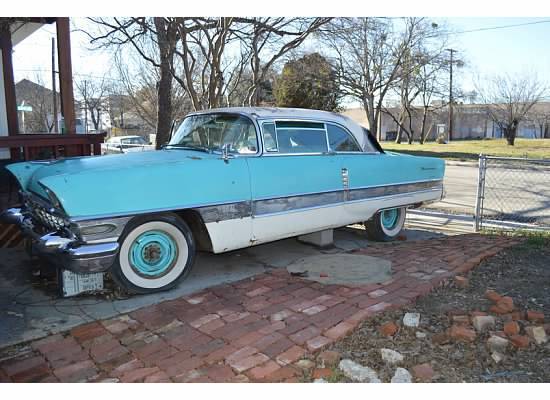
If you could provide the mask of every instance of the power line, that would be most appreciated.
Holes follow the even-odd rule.
[[[454,35],[461,34],[475,32],[488,31],[493,30],[504,29],[523,26],[534,25],[539,24],[550,23],[550,20],[544,20],[542,21],[535,21],[517,24],[514,24],[498,26],[474,29],[456,32],[451,32],[451,34],[456,34]]]
[[[122,82],[124,80],[113,78],[112,78],[105,76],[100,76],[91,74],[77,73],[73,73],[74,76],[85,77],[91,78],[109,80],[114,81],[118,81]],[[49,73],[49,69],[14,69],[14,72],[34,72],[45,73]]]

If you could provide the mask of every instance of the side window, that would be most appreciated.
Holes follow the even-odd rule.
[[[319,153],[328,152],[326,132],[323,123],[284,121],[278,121],[276,124],[276,133],[278,149],[279,153],[285,153],[289,154],[296,153]]]
[[[264,145],[266,152],[277,152],[278,150],[276,132],[274,123],[264,123],[262,126]]]
[[[329,143],[331,150],[338,152],[360,152],[361,150],[356,142],[346,130],[336,125],[331,124],[327,124],[327,131]]]

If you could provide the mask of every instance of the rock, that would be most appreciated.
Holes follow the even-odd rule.
[[[396,364],[403,361],[404,358],[403,355],[396,351],[389,349],[383,348],[379,351],[381,352],[382,360],[386,362],[388,364]]]
[[[466,315],[454,315],[452,318],[453,323],[465,325],[469,325],[470,321],[470,318]]]
[[[428,382],[426,381],[431,381],[434,375],[434,371],[429,363],[423,363],[425,364],[420,364],[413,367],[412,370],[413,374],[418,380]]]
[[[476,316],[472,318],[472,323],[475,329],[479,332],[484,332],[494,327],[495,325],[495,318],[492,316]]]
[[[315,363],[313,361],[306,359],[302,359],[295,363],[296,366],[302,369],[306,369],[305,370],[315,367]]]
[[[420,331],[416,331],[415,336],[419,339],[423,339],[427,337],[427,334],[424,332]]]
[[[494,305],[489,308],[489,312],[493,313],[494,314],[500,315],[507,314],[507,311],[503,309],[496,305]]]
[[[503,313],[511,313],[514,309],[514,305],[513,300],[510,296],[505,296],[500,299],[496,304],[497,308],[499,308],[502,312]]]
[[[474,330],[466,328],[466,327],[458,325],[453,325],[449,330],[449,336],[453,339],[457,341],[472,342],[474,341],[476,337],[476,333]]]
[[[507,336],[511,336],[519,334],[520,330],[519,324],[517,322],[513,321],[509,321],[504,324],[503,329],[505,333]]]
[[[497,351],[494,351],[491,355],[491,357],[496,364],[497,364],[504,360],[505,356],[501,353]]]
[[[493,290],[487,290],[485,293],[485,297],[490,300],[496,303],[503,297],[495,291]]]
[[[403,318],[403,325],[407,327],[415,328],[419,326],[420,322],[420,314],[418,313],[406,313]]]
[[[432,343],[440,345],[443,344],[447,343],[451,340],[450,339],[449,335],[445,332],[441,332],[441,333],[434,334],[432,337]]]
[[[381,382],[377,375],[376,371],[368,367],[363,366],[349,359],[345,359],[339,362],[339,369],[343,372],[345,376],[354,381],[366,383],[381,383]]]
[[[509,344],[509,340],[501,337],[500,336],[492,335],[487,341],[487,345],[490,351],[495,352],[505,352]]]
[[[531,327],[531,326],[526,328],[526,332],[529,337],[538,345],[543,344],[547,342],[547,336],[543,326]]]
[[[325,379],[321,378],[317,379],[316,379],[312,382],[315,383],[328,383]]]
[[[543,323],[544,321],[544,315],[543,313],[529,310],[528,312],[527,310],[527,320],[529,321]]]
[[[322,352],[318,355],[318,360],[323,368],[328,367],[337,366],[341,358],[340,352],[327,350]]]
[[[472,318],[478,316],[484,316],[489,315],[485,312],[479,311],[474,311],[470,313],[470,314]]]
[[[401,368],[397,368],[394,375],[391,380],[391,383],[411,383],[412,381],[412,376],[407,369]]]
[[[521,311],[514,311],[510,314],[510,318],[514,321],[522,320],[525,319],[525,313]]]
[[[463,289],[469,286],[469,280],[466,278],[462,276],[458,276],[458,275],[454,277],[454,282],[456,286]]]
[[[397,333],[398,329],[398,326],[393,322],[387,322],[379,327],[379,332],[384,336],[389,337],[393,336]]]
[[[515,347],[522,349],[523,348],[527,348],[529,345],[529,341],[530,343],[529,337],[524,335],[514,335],[510,337],[510,340]]]
[[[318,368],[314,370],[312,376],[315,379],[322,379],[330,377],[332,374],[332,370],[329,368]]]

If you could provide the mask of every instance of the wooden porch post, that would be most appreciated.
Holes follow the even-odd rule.
[[[65,17],[58,17],[56,20],[58,55],[60,90],[62,113],[64,120],[65,133],[72,134],[76,134],[74,102],[71,56],[70,29],[69,18]]]
[[[12,58],[12,44],[10,28],[8,24],[2,24],[0,31],[0,43],[2,58],[2,71],[4,82],[4,86],[6,110],[6,114],[8,129],[8,136],[12,136],[19,133],[17,109],[15,87]],[[11,149],[11,159],[18,159],[18,153],[16,149]]]

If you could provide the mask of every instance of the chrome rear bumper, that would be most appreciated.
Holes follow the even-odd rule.
[[[11,208],[0,214],[0,221],[4,223],[18,225],[24,235],[32,239],[32,249],[39,256],[46,258],[55,265],[61,268],[70,270],[77,273],[84,273],[103,272],[109,269],[115,261],[119,248],[118,242],[111,242],[95,244],[82,244],[77,240],[62,237],[54,233],[49,233],[45,235],[37,234],[33,229],[33,225],[30,219],[23,214],[20,208]]]

